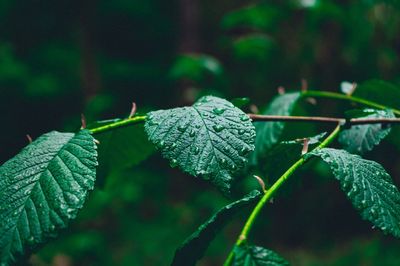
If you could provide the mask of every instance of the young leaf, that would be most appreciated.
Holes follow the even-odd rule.
[[[271,148],[274,144],[278,142],[283,131],[285,123],[283,122],[262,122],[255,125],[257,135],[256,136],[256,147],[255,151],[252,156],[253,156],[252,161],[255,162],[260,158],[265,155],[269,148]],[[271,103],[268,107],[262,114],[267,115],[290,115],[297,101],[300,97],[300,92],[294,92],[277,96]]]
[[[45,241],[50,237],[55,235],[56,231],[67,226],[68,220],[75,218],[79,209],[83,206],[88,190],[93,189],[95,178],[95,168],[97,164],[97,154],[94,140],[88,130],[83,130],[76,134],[70,133],[61,133],[54,131],[43,135],[26,147],[16,156],[3,164],[0,168],[0,265],[7,265],[14,262],[18,256],[22,255],[27,248],[31,248]]]
[[[250,193],[245,197],[226,206],[221,209],[203,224],[190,236],[183,243],[177,250],[171,265],[176,266],[184,265],[187,266],[194,265],[204,254],[211,241],[212,241],[220,230],[240,211],[256,202],[259,198],[261,194],[260,192],[255,190]]]
[[[348,152],[353,153],[357,153],[361,154],[372,150],[374,146],[379,144],[381,140],[385,138],[390,132],[391,128],[388,126],[384,126],[381,124],[370,124],[368,125],[356,125],[347,130],[343,130],[340,135],[338,140],[344,147]],[[363,109],[361,117],[359,114],[358,117],[373,118],[394,118],[395,116],[391,110],[385,110]]]
[[[229,191],[232,174],[245,166],[247,162],[247,155],[254,149],[255,131],[249,117],[239,109],[226,100],[211,96],[205,96],[200,99],[193,106],[150,112],[145,125],[145,129],[151,142],[153,142],[161,151],[163,156],[170,160],[171,166],[178,166],[184,171],[195,176],[201,175],[205,179],[210,179],[220,189],[225,193]]]
[[[148,140],[142,124],[129,126],[115,129],[115,130],[103,132],[96,135],[96,139],[99,140],[100,144],[98,148],[99,159],[98,178],[103,177],[109,173],[135,166],[150,156],[154,151],[154,147]]]
[[[287,266],[290,264],[279,255],[273,251],[263,248],[264,247],[254,246],[240,245],[235,247],[234,254],[235,254],[233,266],[254,266],[258,265],[267,266]]]
[[[400,192],[393,183],[390,176],[381,165],[376,162],[364,159],[357,155],[351,154],[343,150],[339,150],[330,148],[325,148],[311,152],[310,155],[321,157],[330,167],[335,177],[341,183],[341,187],[351,201],[354,207],[361,212],[363,219],[368,220],[381,229],[386,233],[390,233],[396,237],[400,237]]]

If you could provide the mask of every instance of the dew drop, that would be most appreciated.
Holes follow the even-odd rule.
[[[181,132],[184,132],[187,128],[187,126],[185,125],[180,125],[176,128]]]
[[[225,152],[229,152],[229,147],[228,146],[224,146],[223,149]]]
[[[240,120],[243,121],[248,121],[250,118],[245,114],[243,114],[240,116]]]
[[[224,113],[226,109],[224,108],[214,108],[213,111],[214,114],[219,115],[223,114]]]
[[[200,148],[199,147],[195,147],[193,151],[195,155],[196,153],[196,155],[199,154],[200,150]]]
[[[165,146],[165,141],[163,140],[162,139],[159,143],[159,147],[162,148]]]
[[[177,166],[178,165],[178,161],[176,159],[172,159],[170,163],[170,166],[173,168]]]
[[[233,164],[232,166],[231,164],[231,170],[234,171],[237,169],[237,166]]]
[[[367,200],[362,200],[361,203],[364,208],[367,206],[366,201]]]
[[[239,131],[238,129],[238,134],[241,135],[242,135],[246,132],[245,131],[244,129],[240,129]]]
[[[172,150],[176,148],[177,146],[177,144],[175,142],[171,144],[170,149]]]
[[[30,236],[27,240],[29,244],[30,244],[34,243],[34,239],[35,240],[33,236]]]
[[[219,125],[214,125],[213,128],[216,132],[221,132],[224,128],[225,130],[225,127],[221,125],[217,124]]]
[[[220,163],[224,165],[226,162],[226,160],[227,159],[223,158],[220,160],[222,162]]]
[[[196,132],[193,128],[189,133],[190,138],[191,137],[194,137],[196,134]]]
[[[159,123],[153,120],[149,120],[148,122],[151,126],[155,126],[160,124]]]
[[[50,228],[50,230],[54,231],[55,229],[55,225],[51,225]]]
[[[240,155],[242,156],[246,155],[249,151],[246,146],[243,146],[241,150],[239,152]]]

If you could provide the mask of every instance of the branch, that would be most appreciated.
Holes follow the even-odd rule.
[[[267,122],[272,121],[280,121],[303,122],[310,122],[327,123],[331,123],[345,125],[343,124],[351,125],[374,124],[400,124],[400,118],[372,118],[374,119],[369,118],[365,119],[366,118],[360,118],[347,120],[344,118],[320,117],[295,116],[285,116],[267,115],[247,114],[254,122],[261,121]]]
[[[346,95],[338,93],[325,91],[318,91],[308,90],[301,93],[302,97],[310,97],[325,98],[342,100],[357,103],[374,108],[381,109],[391,109],[396,115],[400,115],[400,110],[390,107],[371,101],[361,98],[349,95]]]
[[[274,195],[288,178],[293,175],[295,171],[303,165],[308,159],[302,156],[298,161],[293,164],[278,180],[268,189],[253,210],[246,222],[234,246],[239,246],[246,242],[249,233],[256,219],[261,211],[265,205]],[[315,149],[323,148],[330,144],[336,137],[340,133],[341,126],[339,123],[329,136],[317,147]],[[223,266],[229,266],[232,264],[234,257],[234,247],[229,254]]]

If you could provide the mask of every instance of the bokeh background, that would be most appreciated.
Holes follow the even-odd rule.
[[[5,162],[27,144],[26,133],[33,138],[51,130],[76,131],[81,126],[80,113],[84,113],[88,122],[128,116],[132,101],[136,102],[141,112],[190,104],[202,95],[211,94],[229,99],[247,97],[261,109],[276,95],[278,86],[284,86],[288,91],[301,89],[301,79],[306,79],[311,89],[338,91],[342,80],[361,83],[370,79],[383,79],[398,84],[400,80],[400,6],[396,1],[308,0],[275,1],[225,0],[110,0],[0,0],[0,80],[1,144],[0,163]],[[140,165],[100,175],[97,189],[90,194],[87,204],[75,222],[56,239],[41,248],[23,262],[35,265],[169,265],[176,247],[210,215],[230,201],[207,183],[174,170],[155,152]],[[400,241],[371,228],[370,224],[361,220],[324,165],[314,162],[299,173],[259,218],[251,237],[254,243],[277,251],[294,265],[400,265]],[[199,265],[220,265],[234,242],[247,215],[245,211],[218,236]],[[366,156],[383,164],[399,186],[400,182],[399,130],[394,130],[386,141]],[[343,116],[343,110],[353,107],[349,104],[320,100],[316,105],[304,104],[295,110],[297,114]],[[327,129],[312,125],[297,127],[288,125],[285,135],[292,137],[318,133]],[[252,179],[245,179],[233,197],[257,185]]]

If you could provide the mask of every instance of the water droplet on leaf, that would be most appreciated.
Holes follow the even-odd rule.
[[[178,165],[178,161],[176,159],[172,159],[170,163],[170,165],[172,168],[177,166]]]
[[[243,121],[248,121],[250,118],[245,114],[243,114],[240,116],[240,120]]]
[[[213,111],[214,114],[219,115],[223,114],[224,113],[226,109],[224,108],[214,108]]]
[[[221,125],[217,124],[219,125],[214,125],[213,128],[216,132],[221,132],[225,127]]]
[[[180,132],[184,132],[187,128],[187,126],[185,125],[180,125],[177,127]]]

